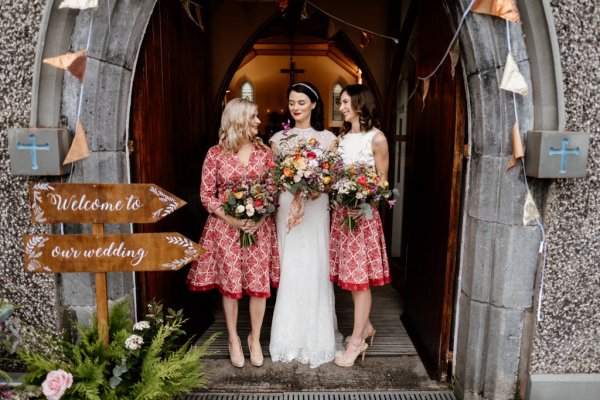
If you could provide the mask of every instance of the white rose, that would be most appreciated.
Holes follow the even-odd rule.
[[[246,209],[244,205],[239,205],[238,207],[237,205],[236,212],[237,214],[241,214],[244,213],[245,209]]]
[[[246,215],[250,217],[252,217],[254,215],[255,211],[254,207],[251,204],[246,206]]]
[[[361,192],[357,192],[355,197],[358,199],[362,199],[364,196]]]
[[[302,178],[302,176],[300,175],[295,175],[293,180],[297,183],[298,181],[299,183]]]

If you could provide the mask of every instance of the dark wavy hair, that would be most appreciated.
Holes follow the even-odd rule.
[[[287,93],[288,100],[292,90],[299,93],[307,95],[312,103],[316,103],[315,108],[311,112],[310,123],[311,127],[317,131],[321,131],[324,130],[324,115],[322,98],[317,88],[312,84],[308,82],[300,82],[292,85],[288,88]],[[285,119],[290,121],[290,127],[295,127],[295,121],[290,112],[288,106]]]
[[[354,84],[350,85],[347,85],[342,91],[340,95],[345,92],[350,96],[352,109],[358,114],[359,118],[360,130],[366,132],[374,128],[380,129],[380,121],[376,106],[376,101],[369,87],[363,84]],[[351,129],[351,123],[344,121],[343,126],[342,134],[348,133]]]

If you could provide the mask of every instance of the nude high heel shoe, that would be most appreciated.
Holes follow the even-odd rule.
[[[250,352],[250,361],[253,366],[258,367],[262,366],[264,362],[264,358],[263,356],[262,349],[259,344],[257,351],[253,351],[251,336],[251,333],[248,337],[248,344]]]
[[[371,325],[368,330],[366,330],[363,334],[363,340],[367,341],[370,337],[370,341],[369,345],[373,347],[373,343],[375,335],[376,335],[376,331],[372,325]],[[347,336],[345,339],[345,343],[346,345],[349,343],[351,336]]]
[[[335,358],[334,362],[336,366],[345,367],[352,367],[356,359],[360,355],[362,356],[361,360],[364,361],[366,351],[369,345],[363,340],[359,346],[352,350],[351,347],[356,347],[350,342],[349,342],[345,352],[340,356]],[[348,353],[351,353],[345,357],[343,356]]]
[[[237,368],[241,368],[245,365],[245,360],[241,343],[239,336],[236,337],[237,341],[237,343],[233,345],[237,346],[239,350],[239,354],[236,356],[233,355],[232,348],[233,347],[229,341],[228,346],[230,357],[230,361],[233,366]]]

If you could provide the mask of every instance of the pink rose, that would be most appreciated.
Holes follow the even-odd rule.
[[[73,376],[65,371],[61,369],[53,371],[51,371],[48,373],[45,380],[42,384],[42,390],[47,400],[59,400],[67,389],[71,387],[73,382]]]

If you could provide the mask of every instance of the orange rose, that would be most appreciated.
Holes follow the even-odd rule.
[[[317,140],[315,138],[311,138],[309,141],[309,143],[313,146],[317,144]]]
[[[292,169],[288,167],[285,167],[283,170],[283,174],[288,178],[293,176],[294,174]]]

